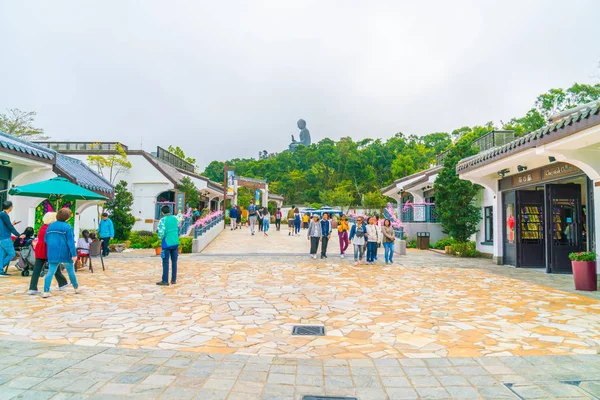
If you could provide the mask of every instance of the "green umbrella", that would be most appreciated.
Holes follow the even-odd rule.
[[[59,199],[72,200],[106,200],[107,198],[75,184],[71,182],[67,179],[62,177],[56,177],[48,180],[21,186],[17,186],[10,189],[9,194],[11,195],[32,197],[45,198],[56,201],[58,206]]]

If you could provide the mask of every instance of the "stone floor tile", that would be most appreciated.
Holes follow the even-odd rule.
[[[4,384],[0,390],[1,394],[2,388],[23,389],[29,389],[37,385],[45,380],[47,378],[38,378],[23,376],[12,379]]]
[[[452,375],[454,376],[437,376],[437,378],[442,385],[445,386],[471,386],[470,382],[464,377],[462,376]]]
[[[398,361],[402,367],[425,367],[426,365],[424,360],[418,359],[399,359]]]
[[[424,376],[410,376],[409,379],[414,388],[427,387],[436,387],[440,386],[440,382],[434,377]]]
[[[195,396],[195,400],[224,400],[227,398],[229,391],[207,390],[201,389]]]
[[[311,375],[297,375],[296,378],[296,385],[304,386],[319,387],[324,387],[324,380],[323,376]]]
[[[256,394],[261,394],[266,384],[264,381],[259,382],[255,381],[246,381],[238,380],[232,389],[232,391],[243,393]]]
[[[399,367],[378,367],[377,369],[380,376],[384,376],[395,377],[405,376],[405,374],[403,370]]]
[[[480,376],[476,376],[466,377],[468,380],[473,386],[480,387],[496,386],[499,385],[499,382],[495,377],[487,375],[482,375]]]
[[[350,377],[338,376],[331,376],[325,375],[325,386],[327,390],[333,390],[343,388],[353,388],[354,386],[352,381]]]
[[[431,370],[427,368],[409,367],[403,367],[403,369],[406,375],[410,377],[415,376],[432,376],[433,374]]]
[[[448,359],[444,358],[429,358],[431,359],[427,359],[423,360],[427,366],[431,368],[436,367],[450,367],[453,365]]]
[[[45,379],[32,388],[35,390],[42,391],[59,391],[73,383],[73,379],[67,378],[51,378],[49,379]]]
[[[200,389],[192,388],[176,387],[172,386],[167,388],[158,399],[165,400],[186,400],[193,399],[196,395]]]
[[[29,390],[17,396],[16,399],[23,400],[47,400],[55,397],[58,393],[59,392],[51,391],[45,391]],[[0,394],[2,394],[1,391]]]
[[[412,400],[418,398],[417,392],[413,389],[409,387],[405,387],[399,388],[393,387],[395,388],[386,388],[386,392],[390,400]]]
[[[116,376],[112,381],[114,383],[132,384],[136,384],[141,382],[145,380],[150,374],[148,373],[143,373],[145,372],[139,373],[122,373]]]
[[[295,383],[295,375],[291,374],[276,373],[270,372],[268,378],[267,383],[270,384],[277,384],[294,385]]]
[[[227,398],[227,400],[260,400],[261,396],[258,394],[252,394],[236,392],[231,392]]]
[[[294,365],[272,365],[270,369],[271,374],[272,373],[276,373],[295,374],[296,372],[298,367]]]
[[[323,368],[320,366],[308,366],[300,365],[297,370],[297,374],[300,375],[323,375]]]
[[[457,367],[458,371],[463,375],[467,376],[488,375],[488,373],[483,367],[477,366],[466,366],[464,367]]]
[[[173,376],[166,375],[152,374],[142,381],[141,383],[145,385],[166,385],[164,386],[171,384],[175,379],[175,377]]]
[[[139,384],[132,389],[132,395],[145,397],[148,398],[156,398],[162,394],[166,390],[167,386],[158,384]]]
[[[515,385],[511,387],[511,390],[519,396],[524,399],[548,399],[552,397],[549,393],[540,388],[539,386],[531,384],[524,384],[520,385]]]
[[[352,379],[356,388],[379,389],[383,388],[377,376],[369,375],[352,375]]]
[[[554,397],[558,398],[581,397],[585,397],[588,393],[581,389],[577,386],[563,383],[555,382],[556,383],[547,384],[539,383],[540,388]]]
[[[233,379],[233,380],[237,379],[240,374],[243,371],[240,369],[225,369],[217,368],[212,372],[211,377],[217,378],[220,379]]]
[[[480,395],[477,390],[471,387],[463,386],[448,386],[444,385],[444,387],[450,394],[453,399],[479,399]]]
[[[230,391],[233,386],[235,382],[235,380],[227,379],[222,379],[211,378],[207,379],[202,387],[204,389],[213,390],[217,390]]]
[[[442,387],[417,387],[416,390],[420,398],[427,399],[450,399],[451,395]]]
[[[483,387],[479,387],[478,390],[481,396],[485,399],[493,400],[498,399],[516,399],[516,395],[504,386],[485,386]]]
[[[388,397],[386,393],[381,389],[373,388],[357,388],[356,393],[359,399],[364,400],[376,400],[387,399]]]
[[[409,382],[408,378],[404,377],[393,377],[383,376],[382,375],[381,380],[383,384],[386,388],[393,387],[411,387],[411,383]]]
[[[469,357],[464,357],[466,358],[450,358],[449,361],[453,364],[451,365],[463,367],[464,366],[477,366],[479,365],[474,359]]]
[[[107,383],[99,390],[98,394],[107,395],[119,396],[123,396],[127,395],[131,392],[135,385],[131,384]]]
[[[6,388],[2,388],[2,396],[7,400],[9,400],[15,398],[26,391],[20,389]]]

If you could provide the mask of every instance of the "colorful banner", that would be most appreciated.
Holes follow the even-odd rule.
[[[229,195],[233,195],[234,193],[234,170],[228,170],[227,173],[227,194]]]
[[[261,190],[258,190],[258,188],[255,192],[255,203],[257,206],[261,204]]]

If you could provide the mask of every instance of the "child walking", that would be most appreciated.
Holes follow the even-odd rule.
[[[162,286],[169,286],[169,258],[171,261],[171,267],[172,271],[171,284],[176,284],[177,278],[177,265],[179,246],[179,224],[177,218],[170,214],[170,209],[168,205],[164,205],[161,210],[163,216],[160,221],[158,227],[158,236],[162,243],[162,250],[161,254],[163,271],[162,280],[156,284]]]

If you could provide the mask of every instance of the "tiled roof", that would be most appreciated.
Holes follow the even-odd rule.
[[[481,164],[505,157],[510,154],[530,148],[536,147],[543,139],[545,143],[553,140],[557,140],[562,136],[567,134],[567,129],[571,127],[571,133],[577,132],[599,122],[596,121],[584,121],[599,114],[600,106],[600,101],[595,101],[573,109],[571,113],[566,115],[561,119],[535,131],[531,132],[512,141],[502,146],[496,147],[464,159],[458,163],[456,169],[458,173],[463,172],[468,169],[474,168]],[[554,135],[555,139],[550,138],[545,140],[549,135]]]
[[[16,152],[25,154],[46,160],[54,160],[54,153],[42,147],[3,132],[0,132],[0,147]]]
[[[89,168],[86,164],[79,160],[57,153],[56,156],[56,168],[73,179],[78,185],[90,190],[110,195],[114,192],[114,187],[109,182]]]

